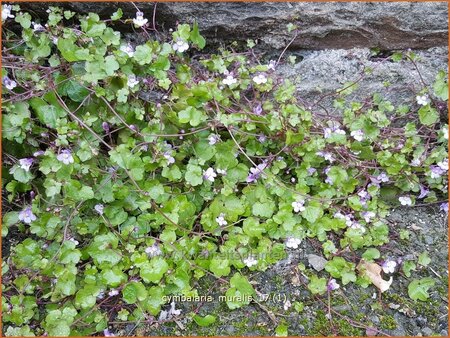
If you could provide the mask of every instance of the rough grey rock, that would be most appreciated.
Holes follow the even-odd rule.
[[[385,50],[414,48],[423,49],[438,46],[446,46],[448,41],[448,26],[447,21],[448,4],[443,2],[398,2],[384,3],[380,2],[344,3],[329,2],[324,3],[287,2],[237,3],[233,2],[211,3],[159,3],[156,8],[156,22],[158,28],[174,28],[178,22],[198,22],[202,32],[206,37],[220,43],[232,40],[245,41],[249,39],[259,39],[265,47],[282,49],[292,37],[286,30],[286,24],[295,23],[300,29],[300,34],[291,45],[291,49],[309,49],[369,47],[378,47]],[[124,11],[124,18],[133,18],[137,10],[132,3],[119,3],[115,2],[95,3],[68,2],[56,4],[79,13],[95,12],[106,18],[120,6]],[[44,3],[24,3],[20,5],[41,17],[46,17],[45,9],[49,6]],[[151,21],[155,3],[135,3]],[[131,24],[127,29],[132,30]]]
[[[386,99],[391,101],[394,105],[414,103],[415,94],[424,87],[419,75],[412,63],[408,61],[394,62],[381,58],[372,57],[370,49],[364,48],[355,48],[348,50],[340,49],[336,50],[304,51],[296,54],[301,61],[292,66],[287,64],[280,65],[277,70],[280,75],[293,79],[297,79],[297,95],[306,106],[314,106],[317,101],[323,96],[329,95],[344,87],[344,84],[358,80],[357,88],[346,100],[351,101],[362,101],[370,97],[375,93],[379,93]],[[447,48],[436,47],[427,50],[419,51],[414,51],[420,59],[416,62],[424,81],[428,85],[432,84],[439,70],[447,70],[447,63],[448,57]],[[320,102],[320,106],[328,112],[333,112],[333,96],[328,96]]]
[[[328,261],[322,257],[317,255],[311,254],[309,254],[308,257],[308,262],[316,271],[320,271],[324,269],[326,264]]]

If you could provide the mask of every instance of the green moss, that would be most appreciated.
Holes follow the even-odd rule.
[[[394,317],[390,315],[385,315],[381,317],[380,323],[380,327],[383,329],[392,330],[397,328],[397,323]]]
[[[309,335],[313,335],[322,336],[329,335],[333,332],[340,336],[363,336],[363,330],[359,328],[355,327],[348,321],[344,319],[340,318],[334,318],[330,321],[326,316],[325,312],[319,310],[316,314],[316,319],[313,324],[312,328],[306,333]]]

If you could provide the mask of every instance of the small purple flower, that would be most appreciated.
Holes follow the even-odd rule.
[[[104,210],[104,206],[101,204],[96,204],[94,207],[95,211],[100,215],[103,215]]]
[[[33,158],[23,158],[25,159],[20,159],[19,162],[21,168],[26,171],[29,171],[32,164],[33,164],[34,160]]]
[[[371,219],[375,217],[377,215],[374,212],[370,211],[365,211],[367,212],[363,212],[361,215],[365,220],[368,224],[371,220]]]
[[[444,203],[440,204],[440,210],[443,211],[448,214],[448,203]]]
[[[445,174],[445,170],[436,165],[431,165],[430,168],[430,177],[433,178],[438,178]]]
[[[172,156],[170,151],[166,151],[163,155],[167,161],[168,163],[168,165],[175,163],[175,160],[173,156]]]
[[[104,332],[104,336],[107,337],[115,336],[114,334],[109,331],[109,329],[105,329]]]
[[[264,161],[263,163],[259,164],[256,168],[250,168],[250,173],[247,178],[247,183],[255,182],[260,177],[267,165]]]
[[[57,156],[57,160],[62,162],[67,165],[71,163],[74,163],[74,160],[70,151],[71,150],[63,149]]]
[[[44,155],[45,153],[44,151],[40,150],[33,153],[34,158],[35,157],[38,157]]]
[[[108,133],[109,133],[110,129],[109,124],[107,122],[103,122],[102,125],[103,130]]]
[[[262,108],[261,104],[258,104],[257,106],[253,108],[253,113],[257,115],[261,115],[262,111]]]
[[[263,143],[267,141],[267,137],[263,134],[260,134],[258,137],[258,141],[261,143]]]
[[[340,288],[340,286],[336,281],[335,279],[331,279],[328,283],[327,285],[327,289],[328,291],[332,291],[336,290]]]
[[[307,171],[309,175],[313,175],[317,170],[314,168],[308,168]]]
[[[119,291],[115,289],[111,289],[108,293],[108,296],[112,297],[118,295],[119,293]]]
[[[396,272],[395,271],[395,269],[397,265],[397,262],[392,260],[387,260],[383,262],[381,266],[384,272],[388,274]]]
[[[334,160],[334,158],[332,154],[328,152],[324,152],[320,151],[315,154],[317,155],[324,158],[326,160],[330,162],[331,164]]]
[[[31,207],[27,207],[19,213],[18,218],[21,221],[27,224],[29,224],[37,219],[35,215],[33,213]]]
[[[411,206],[412,204],[412,199],[408,196],[400,196],[398,199],[401,204],[402,205],[407,206]]]
[[[4,76],[3,79],[3,83],[8,90],[11,90],[17,87],[17,83],[13,80],[11,80],[8,76]]]
[[[158,244],[156,243],[152,244],[154,245],[148,247],[145,249],[145,253],[150,257],[153,257],[158,256],[162,254],[162,252]]]
[[[420,195],[416,198],[421,199],[427,196],[429,193],[430,192],[425,186],[421,185],[420,186]]]
[[[377,177],[377,180],[381,182],[388,182],[389,180],[389,176],[384,172],[380,173]]]

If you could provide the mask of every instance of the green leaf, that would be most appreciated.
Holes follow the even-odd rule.
[[[275,336],[281,337],[285,337],[288,336],[288,327],[287,323],[283,321],[275,328]]]
[[[134,58],[138,63],[140,65],[150,64],[153,58],[153,53],[152,48],[147,44],[143,44],[145,45],[141,45],[137,46],[135,51]]]
[[[191,30],[190,37],[191,41],[197,45],[199,49],[203,49],[204,48],[206,44],[206,40],[200,35],[198,26],[197,22],[194,22],[192,32]]]
[[[205,327],[209,326],[214,323],[215,323],[216,319],[216,317],[211,315],[207,315],[204,317],[198,316],[200,315],[195,315],[193,318],[196,323],[200,326]]]
[[[192,186],[196,186],[202,184],[203,180],[201,167],[192,164],[188,164],[187,166],[187,170],[185,174],[185,180]]]
[[[448,90],[447,75],[445,71],[441,70],[437,74],[435,82],[433,85],[434,94],[439,98],[442,100],[447,101],[448,99]]]
[[[228,258],[227,260],[219,256],[217,256],[212,259],[211,259],[209,268],[211,272],[213,272],[216,277],[218,277],[227,276],[230,272],[231,271]]]
[[[312,294],[324,294],[327,290],[327,280],[324,278],[320,278],[315,275],[312,275],[310,279],[310,281],[307,287],[309,287],[308,288]]]
[[[252,286],[248,281],[246,277],[236,272],[230,280],[230,285],[231,287],[227,290],[226,294],[226,298],[227,306],[231,309],[235,309],[245,305],[249,304],[255,294],[255,292]]]
[[[128,284],[122,291],[123,299],[127,304],[135,304],[138,300],[141,301],[145,300],[147,297],[147,292],[145,286],[140,282],[135,282],[133,281]]]
[[[424,266],[424,267],[428,266],[431,262],[431,258],[429,257],[427,252],[425,251],[419,255],[418,262],[418,264]]]
[[[363,253],[362,258],[367,261],[374,261],[372,260],[377,259],[381,257],[379,250],[378,250],[375,248],[369,248]]]
[[[323,211],[321,207],[315,203],[310,203],[301,214],[308,222],[313,223],[317,221],[323,214]]]
[[[140,268],[140,275],[146,283],[152,282],[157,284],[161,280],[162,276],[168,271],[169,267],[167,263],[163,258],[159,257],[155,257],[149,262],[143,264]]]
[[[408,286],[408,294],[411,299],[416,300],[426,301],[429,297],[428,290],[435,285],[435,283],[434,279],[430,277],[428,277],[418,280],[413,280]]]
[[[419,114],[419,119],[422,124],[428,126],[430,126],[434,124],[439,121],[439,116],[436,110],[428,105],[421,107],[418,112]]]
[[[193,107],[189,106],[189,107],[179,112],[178,113],[179,122],[182,123],[188,123],[188,121],[190,125],[194,127],[199,125],[202,122],[206,120],[206,118],[202,113],[202,112],[198,110]]]

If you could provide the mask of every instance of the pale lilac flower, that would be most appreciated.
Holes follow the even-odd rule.
[[[175,158],[172,156],[170,151],[168,151],[163,154],[163,155],[166,160],[167,160],[168,164],[169,165],[175,163]]]
[[[182,38],[178,38],[174,44],[173,45],[174,52],[175,51],[182,53],[188,49],[189,47],[188,43],[184,40]]]
[[[340,288],[340,286],[335,279],[331,279],[328,283],[327,285],[327,289],[328,291],[332,291],[336,290]]]
[[[398,199],[401,204],[402,205],[406,206],[410,206],[412,205],[412,201],[410,197],[406,196],[402,196],[398,198]]]
[[[364,138],[364,132],[361,130],[354,130],[356,131],[352,131],[350,135],[356,140],[358,141],[362,141]]]
[[[287,311],[292,305],[290,301],[288,300],[286,300],[283,306],[284,310]]]
[[[68,240],[74,243],[76,247],[79,243],[79,240],[78,242],[75,238],[71,237],[68,239]]]
[[[248,256],[250,257],[245,258],[243,261],[246,266],[250,268],[251,267],[258,264],[258,261],[252,256]]]
[[[365,221],[368,223],[372,220],[371,219],[375,217],[377,215],[374,212],[370,211],[366,211],[361,214]]]
[[[111,289],[108,293],[109,296],[111,297],[115,296],[119,294],[119,291],[115,289]]]
[[[274,60],[270,60],[268,65],[268,69],[273,70],[275,70],[276,65],[276,61]]]
[[[267,78],[264,73],[263,75],[262,73],[260,74],[259,74],[253,77],[253,81],[257,84],[260,85],[258,84],[263,84],[267,83]]]
[[[296,178],[294,177],[292,177],[291,180],[292,183],[295,183],[296,182]]]
[[[171,307],[168,313],[170,315],[175,316],[179,316],[181,313],[181,309],[176,309],[175,307],[175,303],[173,300],[171,303]]]
[[[24,158],[19,160],[20,167],[24,170],[28,172],[29,171],[32,164],[33,164],[34,160],[33,158]]]
[[[420,159],[414,159],[410,162],[411,166],[416,166],[414,167],[420,166],[421,162]]]
[[[353,219],[352,215],[344,215],[340,212],[336,212],[334,215],[334,217],[338,219],[342,219],[345,220],[347,226],[350,227],[352,226],[354,222],[353,223],[352,217]]]
[[[287,248],[290,248],[297,249],[301,242],[301,239],[296,238],[292,237],[287,238],[287,239],[285,244]]]
[[[444,159],[443,161],[437,163],[438,166],[442,169],[446,171],[448,171],[448,159]]]
[[[448,214],[448,203],[449,202],[440,204],[440,210],[443,211]]]
[[[226,226],[228,224],[226,220],[225,219],[225,214],[221,213],[216,219],[216,223],[217,222],[219,226]]]
[[[308,168],[307,171],[309,175],[313,175],[317,170],[314,168]]]
[[[136,14],[136,18],[133,19],[133,22],[136,27],[141,27],[147,24],[148,20],[149,19],[144,19],[143,14],[144,16],[144,13],[139,11]]]
[[[220,139],[220,136],[215,134],[212,134],[208,137],[209,145],[213,145],[217,143]]]
[[[304,206],[304,201],[300,200],[299,200],[292,202],[291,206],[292,206],[295,213],[302,212],[306,209]]]
[[[258,141],[261,143],[263,143],[267,141],[267,137],[263,134],[260,134],[258,137]]]
[[[350,228],[358,230],[361,230],[363,233],[367,230],[358,222],[354,221],[353,220],[349,226],[347,222],[347,224]]]
[[[1,13],[2,17],[2,22],[5,21],[9,18],[14,18],[14,16],[12,13],[11,15],[12,7],[11,5],[2,5],[2,9]]]
[[[259,164],[256,168],[250,168],[250,173],[247,178],[247,183],[250,183],[256,181],[260,177],[267,165],[264,161],[263,163]]]
[[[333,185],[333,181],[331,177],[327,176],[326,180],[325,178],[325,183],[330,184],[328,185]]]
[[[33,27],[32,31],[33,29],[33,32],[36,32],[45,30],[45,29],[42,25],[38,23],[32,22]]]
[[[370,195],[369,194],[366,190],[362,189],[364,190],[360,190],[357,194],[359,194],[357,195],[361,197],[361,199],[365,200],[370,199]]]
[[[67,165],[71,163],[74,163],[74,160],[70,151],[71,150],[63,149],[57,156],[57,160],[61,162],[62,162]]]
[[[148,247],[145,249],[145,253],[150,257],[153,257],[158,256],[162,254],[162,252],[158,244],[156,243],[152,244],[154,245]]]
[[[108,133],[110,130],[109,124],[106,122],[102,122],[102,129],[106,132]]]
[[[34,158],[35,157],[38,157],[44,155],[45,153],[44,151],[40,150],[41,151],[37,151],[33,153]]]
[[[438,178],[444,174],[445,174],[445,170],[444,170],[438,166],[433,165],[431,166],[430,167],[430,177],[433,178]]]
[[[422,185],[420,185],[420,193],[418,197],[416,198],[421,199],[425,197],[429,194],[430,191],[425,187]]]
[[[384,172],[383,172],[377,176],[377,180],[381,182],[388,182],[389,180],[389,176]]]
[[[325,128],[324,131],[324,138],[328,138],[332,136],[333,134],[337,134],[344,135],[346,134],[346,132],[338,127],[339,126],[335,126],[330,128]]]
[[[8,90],[11,90],[17,87],[17,83],[13,80],[11,80],[8,76],[4,76],[3,79],[3,83]]]
[[[31,207],[28,207],[26,208],[20,212],[19,211],[18,219],[23,222],[27,224],[29,224],[37,219],[35,215],[33,213]]]
[[[237,83],[237,79],[234,78],[233,75],[229,74],[231,75],[227,75],[225,79],[223,79],[222,83],[226,85],[230,86]]]
[[[253,113],[257,115],[261,115],[262,111],[262,107],[261,104],[259,104],[253,108]]]
[[[430,103],[430,100],[427,95],[423,95],[421,96],[417,96],[416,99],[418,104],[424,106],[425,106]]]
[[[120,48],[121,51],[125,53],[130,57],[133,57],[135,52],[134,48],[129,44],[125,45],[122,45]]]
[[[103,332],[105,337],[110,337],[115,336],[114,334],[109,331],[109,329],[105,329]]]
[[[94,207],[95,211],[100,215],[103,215],[104,209],[104,205],[102,204],[96,204]]]
[[[320,151],[315,154],[317,155],[324,158],[326,160],[330,162],[330,163],[334,162],[334,158],[332,154],[328,152],[324,152]]]
[[[388,274],[394,273],[397,265],[396,261],[390,260],[386,260],[388,261],[384,261],[381,266],[384,272]]]
[[[222,169],[218,168],[217,170],[216,168],[216,172],[221,175],[225,176],[227,174],[227,170],[226,169]]]
[[[443,137],[448,140],[448,127],[444,127],[442,130],[443,134]]]
[[[217,175],[213,168],[209,167],[208,169],[203,171],[203,177],[206,181],[207,180],[211,182],[214,182],[215,178]]]
[[[127,82],[127,86],[131,88],[134,88],[138,83],[139,85],[139,82],[134,74],[132,74],[128,76]]]

